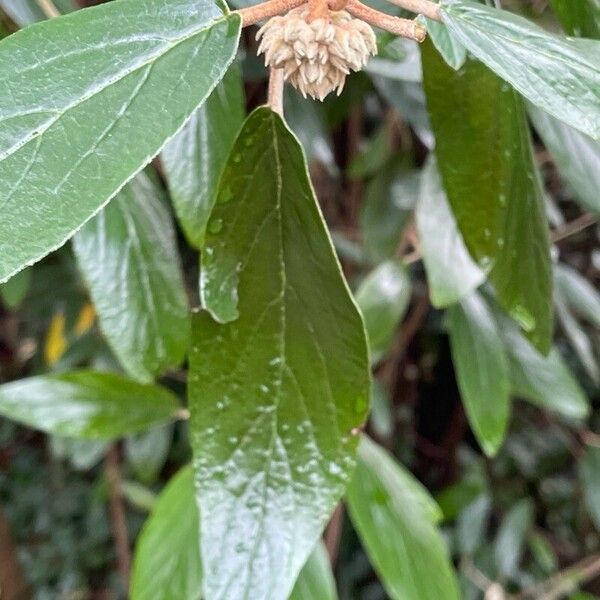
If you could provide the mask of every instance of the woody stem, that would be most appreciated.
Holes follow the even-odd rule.
[[[358,0],[349,0],[345,9],[355,17],[367,22],[371,25],[398,35],[421,42],[426,38],[426,29],[422,25],[415,21],[391,16],[371,8],[363,4]]]
[[[417,14],[421,14],[433,20],[441,22],[442,20],[439,5],[429,0],[388,0],[390,3]]]
[[[257,23],[261,21],[286,12],[305,3],[307,0],[267,0],[269,1],[252,6],[234,11],[233,12],[240,15],[242,19],[242,27],[246,27]]]
[[[281,116],[283,117],[283,99],[284,77],[284,70],[270,67],[268,90],[268,99],[267,103],[270,108]]]
[[[309,23],[317,19],[327,19],[329,15],[329,9],[327,0],[308,0],[308,14],[307,19]]]

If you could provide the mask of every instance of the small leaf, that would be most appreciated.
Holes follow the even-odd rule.
[[[448,203],[434,160],[429,159],[422,172],[419,199],[416,209],[415,218],[429,286],[429,291],[432,303],[436,308],[442,308],[453,304],[469,294],[485,280],[485,272],[474,262],[466,248],[462,237]]]
[[[331,568],[329,557],[322,543],[318,542],[316,546],[302,570],[296,583],[289,600],[338,600],[334,577]]]
[[[0,179],[3,183],[0,200],[4,217],[0,221],[0,282],[17,272],[57,248],[98,211],[154,156],[209,94],[232,60],[238,45],[240,19],[238,15],[223,16],[221,9],[210,0],[140,0],[133,2],[111,2],[27,27],[0,42]]]
[[[595,213],[600,214],[600,159],[600,144],[586,135],[530,104],[528,108],[528,113],[536,129],[544,144],[554,159],[561,175],[575,191],[576,199],[587,209]]]
[[[128,465],[137,479],[146,484],[150,485],[155,483],[167,459],[173,436],[173,427],[169,425],[154,428],[136,435],[127,437],[124,444],[124,453]]]
[[[590,515],[595,523],[597,529],[600,531],[600,446],[589,446],[585,454],[579,463],[579,477],[581,481],[586,505]]]
[[[223,172],[202,255],[201,288],[204,306],[222,325],[203,312],[194,317],[190,373],[191,435],[201,507],[202,555],[205,568],[204,595],[212,600],[285,600],[345,487],[353,468],[356,439],[353,431],[364,421],[368,405],[370,378],[364,326],[347,288],[311,188],[301,147],[279,117],[265,106],[252,113],[245,122]]]
[[[131,589],[131,600],[201,600],[202,569],[199,546],[200,528],[195,498],[192,467],[188,466],[180,470],[171,480],[159,496],[151,515],[144,526],[136,545],[132,574]]]
[[[411,295],[412,289],[410,278],[401,262],[396,259],[391,259],[381,264],[367,275],[356,292],[355,297],[364,319],[373,359],[387,350],[399,323],[407,310]]]
[[[557,349],[553,347],[547,356],[540,354],[508,321],[503,321],[499,325],[509,359],[509,369],[513,393],[541,406],[552,410],[572,419],[582,419],[586,417],[589,411],[589,404],[584,392],[569,370]]]
[[[429,44],[423,44],[422,49],[425,87],[432,125],[436,136],[436,154],[444,188],[467,247],[480,266],[489,271],[500,302],[528,333],[529,337],[542,352],[547,352],[550,346],[553,328],[550,254],[548,228],[541,186],[535,165],[529,131],[521,99],[511,88],[479,62],[469,59],[458,73],[448,67]]]
[[[464,64],[467,59],[467,50],[449,31],[445,24],[438,22],[427,18],[426,23],[428,36],[446,63],[455,70],[459,70]]]
[[[198,248],[202,246],[206,225],[211,212],[219,176],[244,118],[244,106],[241,73],[237,66],[233,65],[202,106],[196,110],[184,127],[163,149],[161,156],[165,174],[177,216],[190,243]]]
[[[68,437],[99,439],[112,439],[127,434],[145,430],[175,418],[180,408],[176,397],[168,390],[160,386],[140,384],[115,374],[82,370],[58,375],[29,377],[0,386],[0,415],[45,432]]]
[[[492,505],[490,497],[486,494],[482,494],[464,507],[457,520],[456,529],[457,542],[459,551],[461,555],[473,555],[480,546],[485,536],[487,523],[490,515]]]
[[[440,518],[440,510],[424,488],[385,451],[364,437],[359,448],[359,463],[346,495],[350,515],[373,564],[379,574],[388,594],[395,600],[453,600],[459,597],[455,577],[444,542],[434,522]]]
[[[508,362],[497,326],[493,316],[482,297],[475,293],[462,300],[460,304],[453,307],[448,311],[448,322],[453,361],[461,394],[471,426],[480,444],[488,456],[495,456],[505,437],[510,411],[510,382],[508,372]]]
[[[441,5],[442,18],[452,33],[469,51],[534,104],[597,140],[600,140],[600,70],[594,57],[600,47],[596,42],[589,42],[590,53],[574,41],[551,34],[524,18],[508,11],[500,10],[469,0],[448,0]]]
[[[527,533],[533,524],[534,514],[534,507],[531,499],[523,499],[515,504],[506,515],[499,529],[495,542],[495,556],[496,562],[500,575],[504,578],[510,578],[516,575],[516,570],[520,561],[524,546]]]
[[[147,383],[167,368],[179,366],[187,350],[189,335],[189,310],[171,218],[160,197],[159,192],[145,174],[140,174],[118,194],[115,200],[84,226],[73,239],[78,265],[88,285],[98,316],[101,329],[120,362],[131,376]]]
[[[555,269],[555,282],[558,288],[574,311],[580,316],[596,327],[600,329],[600,292],[575,270],[564,265],[557,265]]]

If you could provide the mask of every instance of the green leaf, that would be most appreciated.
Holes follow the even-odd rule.
[[[590,515],[595,523],[597,529],[600,531],[600,446],[589,446],[585,454],[579,463],[579,477],[581,481],[586,505]]]
[[[600,143],[593,140],[588,136],[554,118],[547,113],[529,104],[528,112],[537,132],[548,150],[554,159],[560,173],[573,189],[577,200],[587,209],[600,215],[600,195],[598,191],[600,187]]]
[[[136,545],[132,572],[131,591],[131,600],[199,600],[201,596],[202,570],[199,546],[200,527],[195,499],[192,467],[183,467],[171,480],[160,495],[152,513],[144,526]]]
[[[369,258],[375,262],[386,260],[394,255],[400,242],[403,230],[409,221],[418,195],[419,175],[416,170],[407,170],[402,159],[392,159],[369,183],[366,189],[360,215],[360,228],[365,248]]]
[[[0,222],[0,282],[62,245],[70,236],[105,205],[115,193],[143,167],[179,129],[212,90],[232,60],[237,47],[240,25],[239,15],[223,16],[219,7],[210,0],[119,0],[30,26],[0,42],[0,177],[3,184],[0,201],[4,217]]]
[[[29,377],[0,386],[0,415],[31,427],[50,433],[68,437],[99,439],[112,439],[127,434],[145,430],[175,418],[180,408],[177,398],[168,390],[160,386],[141,384],[116,374],[83,370],[58,375]]]
[[[235,64],[228,71],[203,105],[197,109],[181,131],[166,145],[162,152],[161,157],[171,196],[177,215],[188,240],[199,249],[202,245],[207,222],[211,212],[219,176],[244,118],[245,113],[240,69]]]
[[[289,600],[338,600],[334,577],[331,568],[329,557],[322,543],[318,542],[316,546],[302,570],[293,590]]]
[[[485,537],[486,529],[491,510],[492,504],[489,495],[484,493],[468,504],[464,508],[461,512],[457,520],[456,529],[457,543],[460,554],[473,555],[480,546]]]
[[[595,327],[600,328],[600,292],[575,270],[564,265],[558,264],[555,269],[555,282],[557,287],[577,314],[585,319]]]
[[[433,44],[443,58],[446,63],[455,70],[459,70],[463,66],[467,59],[467,50],[448,30],[447,26],[442,23],[426,18],[426,23],[427,33]]]
[[[586,417],[589,411],[589,404],[584,392],[569,370],[558,350],[553,347],[547,357],[541,354],[521,335],[519,331],[505,320],[498,324],[501,332],[509,359],[509,369],[512,389],[513,393],[545,408],[552,410],[572,419],[582,419]]]
[[[392,141],[392,132],[388,122],[384,122],[370,139],[366,140],[364,144],[352,159],[348,167],[347,172],[348,177],[352,179],[362,179],[373,176],[381,170],[388,161],[393,150]]]
[[[386,452],[365,437],[359,448],[359,462],[354,476],[348,489],[347,498],[350,515],[373,564],[379,574],[389,596],[395,600],[453,600],[459,597],[455,577],[444,542],[434,523],[440,515],[439,509],[423,487]]]
[[[367,275],[356,292],[355,297],[364,319],[371,350],[374,358],[387,350],[397,327],[406,312],[410,301],[412,290],[410,278],[402,262],[396,259],[391,259],[381,264]]]
[[[124,452],[127,464],[137,479],[148,485],[154,484],[167,460],[173,437],[173,426],[160,426],[136,435],[127,437],[124,444]]]
[[[168,368],[178,366],[185,355],[189,338],[189,312],[171,218],[160,197],[159,192],[146,175],[140,174],[118,194],[115,200],[84,226],[73,239],[78,264],[88,285],[99,319],[101,329],[120,362],[131,376],[141,381],[148,382]]]
[[[488,456],[495,456],[504,439],[510,414],[510,382],[508,372],[508,362],[495,319],[481,296],[475,292],[448,310],[448,322],[453,361],[461,394],[471,426],[481,446]]]
[[[453,304],[469,294],[485,281],[485,273],[473,260],[467,250],[451,210],[434,160],[429,158],[422,172],[419,198],[415,213],[415,219],[420,241],[420,246],[426,271],[431,301],[435,307],[442,308]]]
[[[550,0],[551,5],[558,18],[568,35],[596,39],[600,38],[600,4],[599,0]]]
[[[4,284],[0,284],[0,299],[8,308],[13,309],[17,308],[24,299],[28,292],[31,284],[32,269],[24,269]]]
[[[496,537],[494,550],[496,562],[500,575],[504,578],[509,578],[516,575],[516,570],[518,566],[524,547],[526,536],[529,530],[533,526],[534,512],[534,507],[532,501],[527,498],[518,502],[512,507],[503,520]]]
[[[524,18],[507,11],[497,9],[469,0],[448,0],[441,5],[442,18],[452,34],[475,56],[534,104],[597,140],[600,139],[600,71],[595,56],[597,52],[588,52],[574,41],[551,34]]]
[[[436,155],[445,190],[468,249],[482,267],[488,269],[500,302],[528,333],[535,345],[543,352],[549,351],[552,333],[551,273],[548,229],[541,187],[534,162],[529,131],[521,100],[515,92],[478,61],[468,60],[460,71],[456,72],[446,65],[430,44],[423,44],[422,48],[425,86],[432,125],[436,136]]]
[[[244,598],[282,600],[286,597],[346,485],[354,465],[355,429],[366,419],[370,382],[365,333],[360,315],[348,291],[312,191],[301,146],[277,115],[264,106],[251,114],[243,126],[222,175],[202,257],[201,288],[204,306],[222,326],[203,311],[194,317],[190,377],[191,427],[201,511],[202,553],[205,570],[205,596],[214,600]]]

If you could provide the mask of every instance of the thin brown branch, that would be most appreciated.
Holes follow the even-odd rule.
[[[61,14],[55,5],[52,0],[36,0],[38,5],[46,17],[49,19],[55,18],[61,16]]]
[[[429,0],[387,0],[391,3],[395,5],[417,14],[421,14],[433,20],[440,22],[442,21],[440,8],[438,4]]]
[[[339,546],[343,527],[344,513],[344,505],[340,502],[336,507],[325,532],[324,537],[325,546],[329,556],[332,567],[335,566],[339,551]]]
[[[119,451],[118,446],[114,445],[107,454],[105,461],[105,474],[108,485],[109,507],[118,569],[124,584],[126,590],[129,588],[129,581],[131,562],[131,555],[128,535],[125,509],[121,489],[121,484],[119,460]]]
[[[240,9],[232,12],[240,15],[242,19],[242,27],[246,27],[267,19],[274,16],[285,13],[292,9],[304,4],[307,0],[269,0],[269,1],[245,8]]]
[[[598,222],[598,216],[594,215],[590,213],[586,213],[574,220],[551,232],[551,238],[552,242],[557,242],[582,231]]]
[[[426,28],[416,21],[392,16],[386,14],[371,8],[362,3],[358,0],[349,0],[346,9],[354,16],[374,26],[400,36],[420,42],[424,41],[427,35]]]
[[[24,577],[22,569],[16,555],[16,550],[12,542],[8,523],[2,511],[0,509],[0,597],[3,600],[24,600],[30,597]]]
[[[270,69],[268,89],[268,99],[267,103],[270,108],[281,116],[283,117],[283,100],[284,78],[284,70],[271,67]]]

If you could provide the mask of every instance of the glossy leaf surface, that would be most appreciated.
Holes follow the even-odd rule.
[[[469,251],[484,269],[491,269],[490,278],[495,285],[500,302],[528,333],[534,344],[544,352],[549,349],[552,331],[551,275],[548,232],[541,188],[533,158],[530,136],[521,100],[514,91],[481,63],[470,59],[458,73],[446,65],[430,44],[423,44],[424,81],[432,124],[436,137],[436,152],[438,166],[449,201]]]
[[[200,534],[198,513],[195,501],[193,469],[189,466],[180,470],[170,481],[160,495],[152,513],[144,526],[136,545],[132,574],[131,589],[131,600],[201,600],[202,567],[200,559],[199,540]]]
[[[209,0],[123,0],[80,11],[28,27],[0,42],[0,179],[3,183],[0,200],[4,217],[0,222],[0,282],[63,244],[85,222],[100,210],[120,188],[154,156],[212,90],[233,58],[237,47],[240,23],[238,15],[223,16],[218,6]]]
[[[485,273],[472,259],[465,245],[462,235],[457,226],[455,218],[451,210],[434,160],[429,160],[422,172],[418,203],[415,212],[415,219],[425,266],[431,301],[434,306],[441,308],[452,305],[481,285],[485,279]]]
[[[113,201],[79,231],[73,239],[78,265],[88,285],[103,333],[121,363],[131,376],[141,381],[150,381],[169,367],[177,367],[183,359],[188,346],[189,332],[188,304],[182,277],[171,216],[163,203],[158,190],[143,172],[123,189]]]
[[[488,456],[494,456],[503,442],[507,427],[510,410],[510,383],[508,371],[508,362],[495,320],[482,297],[475,293],[462,300],[460,304],[450,308],[448,315],[448,322],[453,361],[457,376],[459,387],[469,421],[478,441]]]
[[[244,119],[244,106],[241,76],[239,68],[233,65],[202,106],[196,110],[184,127],[163,149],[161,157],[171,196],[178,218],[190,243],[199,248],[201,247],[207,222],[211,212],[219,176],[234,140]]]
[[[347,499],[350,515],[373,564],[379,574],[388,594],[395,600],[454,600],[459,598],[456,582],[445,544],[434,523],[440,511],[424,488],[385,451],[366,438],[361,441],[358,466],[347,493]]]
[[[248,117],[236,141],[222,177],[203,252],[201,288],[204,306],[214,317],[203,311],[194,317],[190,383],[190,408],[192,412],[192,435],[201,511],[202,553],[205,570],[204,594],[213,600],[246,598],[284,600],[346,485],[353,467],[356,438],[352,431],[363,422],[368,405],[369,367],[363,323],[344,281],[311,188],[301,147],[279,117],[267,108],[259,108]]]
[[[3,416],[42,431],[68,437],[103,439],[117,438],[125,434],[142,431],[175,418],[180,407],[176,397],[168,390],[160,386],[140,384],[116,374],[90,371],[77,371],[53,376],[37,376],[23,379],[0,386],[0,412]]]
[[[591,41],[586,47],[568,39],[551,34],[524,18],[507,11],[497,9],[469,0],[448,0],[442,4],[442,18],[452,33],[469,51],[534,104],[597,140],[600,139],[600,71],[597,60],[600,45]]]

